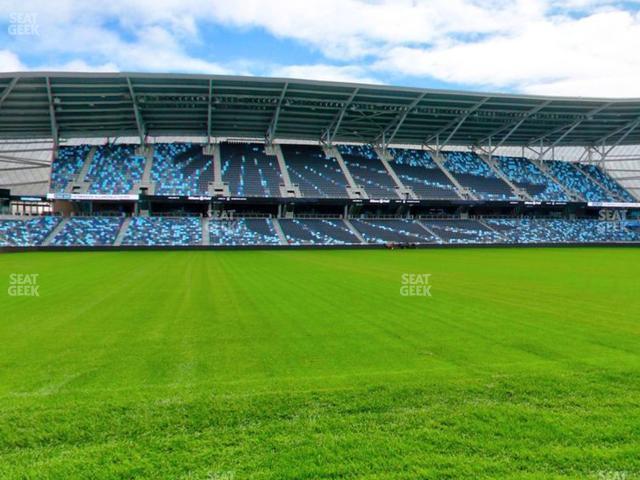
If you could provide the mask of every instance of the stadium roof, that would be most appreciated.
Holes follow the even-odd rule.
[[[430,144],[514,146],[592,146],[640,144],[640,99],[576,98],[480,93],[290,79],[182,74],[22,72],[0,74],[0,138],[79,138],[84,137],[189,135],[211,137],[277,138],[395,144]]]

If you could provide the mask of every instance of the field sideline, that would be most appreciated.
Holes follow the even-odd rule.
[[[482,249],[439,250],[225,251],[38,253],[0,255],[0,275],[4,288],[0,296],[0,478],[134,478],[165,479],[468,478],[640,478],[640,248]],[[400,295],[402,274],[430,274],[431,297]],[[36,273],[39,296],[9,296],[11,273]]]

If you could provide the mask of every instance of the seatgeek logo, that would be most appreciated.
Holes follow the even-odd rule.
[[[9,275],[9,280],[8,295],[15,297],[39,297],[39,287],[38,280],[39,274],[33,273],[28,274],[18,273],[13,273]]]
[[[431,297],[431,274],[421,273],[402,273],[401,278],[400,295],[407,297],[411,296],[414,297]]]

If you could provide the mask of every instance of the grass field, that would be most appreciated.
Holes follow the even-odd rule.
[[[296,479],[301,478],[566,478],[623,479],[640,478],[640,249],[462,249],[456,250],[35,253],[0,255],[0,275],[5,287],[0,296],[0,478]],[[8,296],[11,273],[37,273],[39,296]],[[400,295],[402,274],[430,274],[431,297]]]

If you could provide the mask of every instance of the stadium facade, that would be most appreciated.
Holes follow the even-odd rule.
[[[539,244],[640,244],[640,152],[640,99],[569,98],[477,93],[283,79],[193,75],[30,72],[0,75],[0,98],[0,248],[181,247],[379,245]]]

